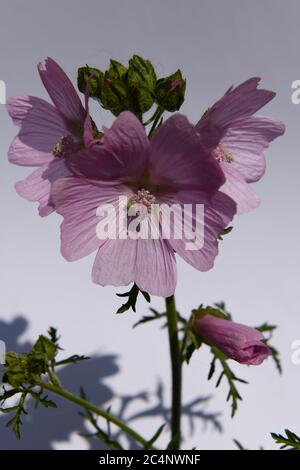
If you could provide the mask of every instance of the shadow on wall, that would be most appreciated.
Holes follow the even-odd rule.
[[[118,356],[111,354],[98,356],[74,365],[68,365],[60,369],[58,375],[64,387],[77,394],[83,384],[87,396],[94,404],[107,409],[113,399],[119,403],[118,410],[112,409],[113,413],[128,423],[141,419],[159,418],[162,423],[169,422],[170,410],[164,401],[164,389],[163,384],[159,382],[154,392],[142,391],[134,395],[118,395],[103,381],[121,372],[117,362]],[[56,396],[52,398],[57,405],[56,409],[34,408],[32,400],[28,400],[26,407],[28,414],[23,420],[21,441],[17,441],[11,431],[4,426],[9,419],[8,415],[0,416],[0,450],[19,450],[23,449],[44,450],[53,449],[53,442],[63,442],[68,440],[73,433],[87,433],[86,420],[78,414],[79,409],[74,405]],[[207,412],[206,408],[211,396],[197,398],[183,406],[183,415],[188,420],[190,435],[194,433],[196,419],[201,421],[205,424],[210,424],[214,430],[221,432],[220,413]],[[20,354],[27,351],[33,346],[29,341],[22,342],[19,337],[27,330],[28,322],[24,316],[19,316],[8,322],[0,321],[0,337],[5,341],[8,351],[14,351]],[[89,449],[107,449],[106,445],[93,438],[88,440]],[[128,447],[132,449],[136,448],[136,444],[129,440]],[[135,411],[142,405],[143,412]],[[120,434],[116,433],[114,437],[118,439]]]

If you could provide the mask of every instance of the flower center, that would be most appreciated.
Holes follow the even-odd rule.
[[[75,141],[73,137],[70,135],[65,136],[61,137],[57,144],[56,143],[52,150],[52,154],[56,157],[61,158],[65,158],[72,153],[73,153],[78,149],[78,145]]]
[[[148,212],[150,213],[151,211],[151,207],[156,201],[156,197],[150,193],[150,191],[144,188],[143,188],[139,190],[130,198],[129,203],[129,207],[136,204],[138,205],[142,205],[146,207]]]
[[[234,157],[232,153],[225,145],[221,144],[219,144],[213,152],[214,155],[216,159],[220,162],[228,163],[232,163],[234,161]]]

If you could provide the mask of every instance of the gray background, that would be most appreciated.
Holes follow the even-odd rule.
[[[238,375],[250,380],[251,386],[240,385],[244,400],[236,417],[231,421],[229,406],[225,403],[226,385],[215,391],[213,382],[206,381],[210,357],[203,349],[184,372],[184,403],[202,396],[194,431],[191,435],[188,418],[183,419],[186,436],[184,448],[234,448],[232,438],[238,438],[248,448],[274,448],[269,433],[288,427],[299,433],[299,387],[300,367],[291,363],[291,342],[300,337],[299,300],[299,170],[299,145],[300,107],[291,103],[291,82],[300,78],[300,3],[296,0],[217,0],[153,0],[149,2],[138,0],[83,1],[75,0],[10,0],[1,2],[0,21],[0,78],[6,82],[8,95],[29,94],[47,97],[36,71],[36,63],[48,55],[57,60],[74,81],[77,67],[86,63],[105,69],[110,57],[125,62],[135,52],[152,60],[160,74],[168,74],[180,67],[187,78],[187,98],[182,110],[193,121],[232,84],[255,75],[263,76],[263,85],[278,92],[276,99],[264,110],[264,114],[275,116],[286,122],[287,131],[284,137],[275,142],[267,156],[268,166],[266,177],[255,187],[263,202],[258,210],[235,219],[233,233],[224,240],[214,270],[206,274],[199,273],[179,260],[178,308],[185,316],[199,304],[225,300],[235,319],[254,326],[267,320],[280,326],[273,340],[282,353],[284,375],[279,377],[271,360],[258,367],[249,368],[232,364]],[[160,396],[162,387],[166,404],[169,399],[169,362],[166,332],[155,325],[132,331],[132,324],[147,312],[147,305],[140,301],[137,314],[129,313],[118,318],[113,312],[120,304],[113,288],[102,288],[92,284],[90,274],[93,256],[72,264],[65,261],[59,253],[59,217],[55,215],[43,220],[37,216],[36,207],[17,196],[13,184],[28,173],[27,169],[11,166],[6,159],[7,148],[16,131],[6,114],[4,106],[0,106],[1,148],[0,168],[1,254],[0,337],[7,341],[9,349],[26,349],[28,343],[51,325],[58,326],[66,353],[98,354],[89,365],[63,371],[62,376],[68,386],[75,389],[83,382],[94,400],[106,405],[111,403],[116,414],[124,404],[126,418],[146,407],[151,418],[137,419],[133,424],[148,437],[164,419]],[[17,445],[1,424],[0,448],[87,448],[88,444],[76,435],[84,426],[71,407],[64,406],[56,414],[35,412],[24,428],[24,440]],[[108,124],[111,118],[103,111],[98,111],[98,123]],[[153,305],[162,308],[163,301],[153,298]],[[224,433],[216,429],[220,421]],[[161,442],[167,440],[167,432]]]

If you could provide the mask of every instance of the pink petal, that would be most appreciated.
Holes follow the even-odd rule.
[[[84,144],[87,148],[92,146],[93,145],[95,140],[93,136],[93,131],[92,126],[91,119],[89,115],[87,115],[87,116],[84,123]]]
[[[161,297],[168,297],[174,294],[176,286],[177,278],[175,258],[173,250],[170,246],[167,241],[159,239],[157,240],[151,239],[147,240],[139,239],[137,243],[136,272],[136,282],[139,288],[142,290]]]
[[[188,119],[184,116],[180,114],[176,114],[168,119],[156,132],[150,143],[149,164],[150,178],[153,183],[165,185],[165,183],[175,188],[188,188],[206,192],[207,196],[213,195],[224,182],[224,176],[218,165],[218,162],[207,153],[203,148],[198,135],[193,125],[189,123]]]
[[[193,218],[186,226],[190,229],[197,230],[197,241],[200,248],[195,250],[188,249],[186,244],[192,241],[186,237],[177,240],[174,235],[177,221],[176,217],[174,217],[171,228],[171,238],[169,242],[175,252],[187,262],[200,271],[206,271],[212,268],[216,257],[218,253],[218,238],[220,234],[228,225],[236,212],[236,205],[231,198],[219,191],[210,202],[198,193],[194,193],[186,191],[177,193],[172,200],[169,200],[169,204],[179,203],[182,204],[193,204]],[[204,217],[196,217],[195,204],[204,204]]]
[[[84,134],[83,136],[84,144],[86,148],[90,148],[96,145],[96,146],[100,143],[101,137],[99,137],[95,139],[93,133],[93,129],[92,122],[89,111],[89,98],[88,93],[87,91],[85,95],[86,107],[86,117],[84,123]]]
[[[283,134],[286,129],[282,122],[268,117],[251,117],[237,119],[232,122],[221,142],[232,152],[234,159],[232,166],[238,170],[247,182],[254,182],[259,180],[263,175],[265,171],[265,160],[263,152],[275,138]]]
[[[72,83],[61,67],[52,59],[48,57],[44,62],[38,65],[38,69],[40,76],[47,91],[53,102],[65,120],[69,123],[74,123],[83,124],[86,114],[79,97]]]
[[[43,165],[31,174],[24,180],[18,182],[15,187],[19,195],[29,201],[39,202],[39,212],[42,217],[49,215],[54,210],[54,206],[50,196],[51,184],[58,179],[69,175],[69,172],[65,165],[63,160],[59,160],[57,159],[48,164]]]
[[[63,216],[64,220],[61,226],[61,247],[62,255],[69,261],[74,261],[88,255],[97,249],[104,241],[99,239],[96,232],[97,226],[100,220],[96,213],[98,207],[102,204],[113,204],[117,209],[119,196],[124,195],[128,195],[130,192],[125,186],[106,183],[98,183],[72,177],[58,180],[52,187],[51,195],[57,212]]]
[[[95,260],[92,277],[94,282],[101,285],[115,285],[113,286],[127,285],[131,282],[135,282],[140,289],[154,295],[165,297],[173,295],[176,285],[176,265],[173,251],[164,240],[155,240],[151,239],[145,240],[140,239],[136,240],[127,239],[125,240],[108,240],[103,244],[99,250]]]
[[[142,174],[145,168],[149,143],[144,128],[137,118],[131,112],[122,112],[116,119],[110,129],[105,130],[103,137],[99,140],[99,144],[94,146],[83,153],[74,155],[69,159],[68,164],[69,168],[75,175],[97,180],[112,180],[117,179],[129,181],[137,180]]]
[[[195,329],[206,342],[215,346],[227,356],[243,364],[254,365],[260,365],[270,354],[270,350],[264,342],[264,337],[262,333],[255,329],[232,321],[212,316],[208,314],[198,318],[195,322]]]
[[[275,97],[276,93],[268,90],[257,88],[261,79],[258,77],[254,77],[247,80],[238,86],[234,88],[229,89],[227,93],[212,106],[201,119],[196,126],[200,130],[210,121],[211,125],[216,126],[221,129],[225,128],[234,119],[245,116],[251,116],[264,106]]]
[[[54,107],[42,99],[30,96],[14,97],[8,99],[7,104],[7,109],[10,116],[15,124],[20,127],[19,133],[13,141],[9,148],[8,157],[11,162],[18,165],[27,166],[39,166],[45,164],[53,159],[52,150],[54,146],[60,138],[68,133],[63,121]]]
[[[137,244],[135,240],[128,239],[122,240],[121,239],[115,240],[108,239],[103,244],[97,253],[93,267],[92,274],[93,282],[102,286],[112,285],[113,286],[125,286],[135,281],[135,272],[136,258]]]
[[[258,207],[260,203],[260,199],[251,188],[249,184],[245,181],[243,177],[238,170],[233,167],[232,164],[220,163],[225,175],[226,179],[226,183],[222,186],[221,191],[228,195],[236,202],[237,206],[237,213],[239,214],[247,212],[252,210]]]

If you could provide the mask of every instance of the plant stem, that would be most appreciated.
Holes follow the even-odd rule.
[[[148,136],[149,140],[152,136],[152,135],[156,129],[156,127],[160,120],[164,112],[164,109],[159,107],[158,107],[156,112],[156,116],[149,132]]]
[[[169,342],[171,359],[172,375],[172,406],[171,429],[171,439],[170,450],[177,450],[180,448],[181,434],[181,399],[182,377],[182,365],[179,342],[178,336],[177,315],[174,295],[166,299],[166,308],[168,323]]]
[[[86,400],[60,387],[51,384],[47,382],[42,381],[39,385],[43,388],[72,402],[87,410],[91,411],[94,414],[103,418],[109,422],[114,424],[123,431],[133,438],[137,442],[145,448],[154,449],[153,445],[149,447],[148,441],[145,439],[130,427],[126,425],[123,421],[112,415],[108,412],[97,407]]]
[[[154,113],[147,121],[143,122],[143,126],[145,127],[151,123],[152,122],[153,122],[157,115],[160,110],[160,106],[159,108],[158,106]]]

